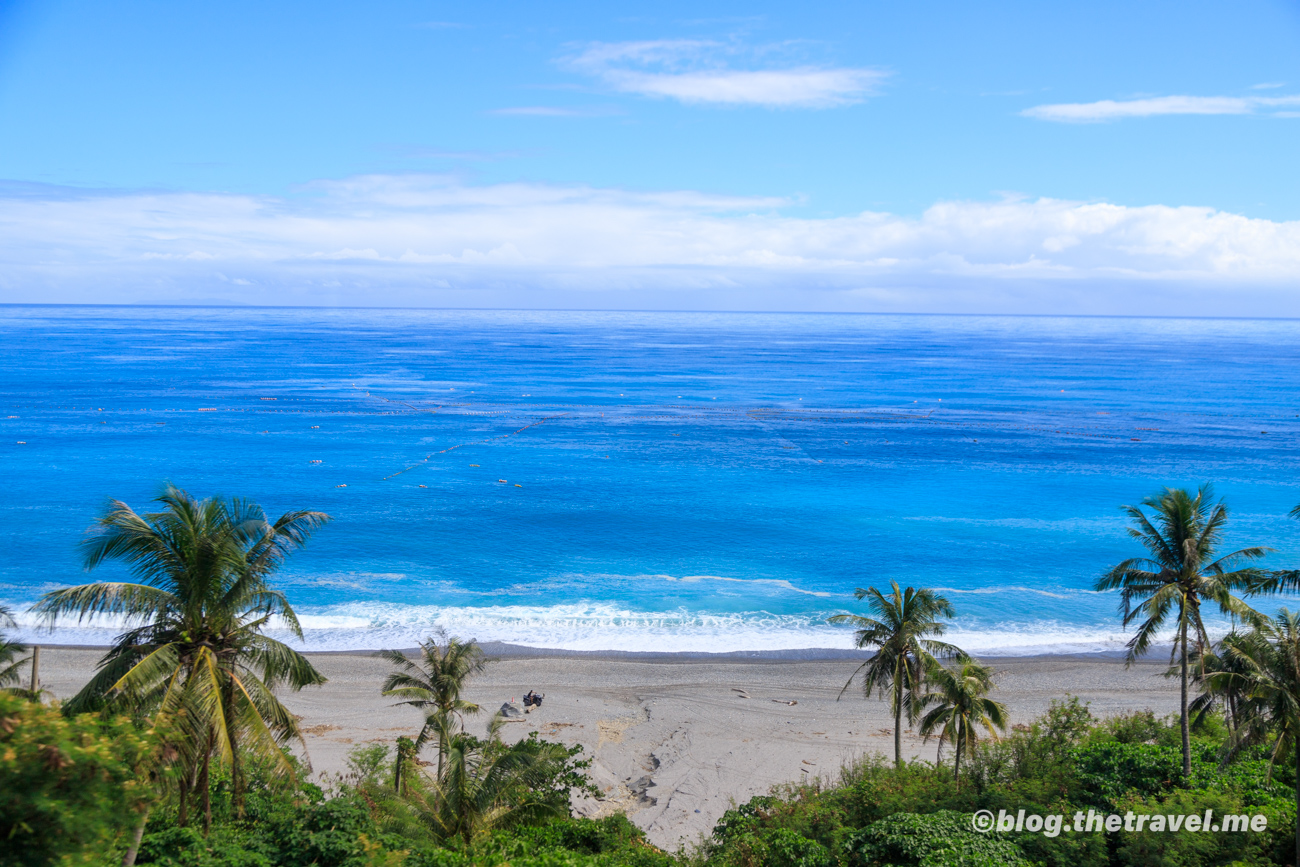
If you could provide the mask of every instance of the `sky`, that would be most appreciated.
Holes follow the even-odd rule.
[[[995,3],[330,3],[7,2],[0,0],[0,302],[285,304],[300,305],[1163,315],[1300,316],[1300,2]]]

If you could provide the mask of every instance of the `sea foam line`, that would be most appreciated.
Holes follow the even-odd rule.
[[[775,614],[770,612],[716,613],[692,611],[638,611],[607,603],[590,602],[548,606],[420,606],[385,603],[351,603],[337,606],[301,608],[299,618],[306,639],[300,642],[280,626],[269,633],[307,651],[365,650],[412,647],[440,628],[464,638],[559,650],[592,651],[716,653],[821,649],[846,650],[853,649],[853,629],[826,623],[824,614]],[[954,624],[945,638],[973,653],[1012,655],[1112,651],[1121,648],[1125,639],[1117,624],[1070,625],[1048,620],[986,624],[973,621]],[[123,617],[99,617],[83,624],[66,624],[49,631],[26,612],[21,612],[15,637],[31,643],[103,646],[131,624]]]

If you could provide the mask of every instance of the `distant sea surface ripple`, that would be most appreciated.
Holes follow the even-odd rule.
[[[865,611],[853,589],[892,582],[943,589],[958,611],[950,639],[972,650],[1024,653],[1111,650],[1124,640],[1113,596],[1089,590],[1106,567],[1138,553],[1118,508],[1168,485],[1214,484],[1233,509],[1228,545],[1271,544],[1273,566],[1300,566],[1300,523],[1285,516],[1300,500],[1300,322],[1264,321],[886,316],[0,306],[0,452],[7,495],[0,504],[0,599],[21,611],[49,588],[127,575],[119,566],[83,573],[76,543],[111,496],[144,511],[164,479],[204,497],[216,493],[254,498],[272,512],[314,507],[335,518],[277,578],[302,616],[309,649],[410,647],[438,624],[461,636],[568,649],[715,652],[851,647],[851,630],[826,625],[829,614]],[[21,613],[24,636],[48,642],[103,644],[120,623],[65,624],[52,637]]]

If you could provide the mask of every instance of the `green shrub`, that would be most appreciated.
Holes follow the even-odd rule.
[[[563,853],[586,856],[604,856],[597,861],[631,867],[666,867],[674,863],[674,859],[647,843],[643,832],[620,813],[600,819],[573,818],[539,826],[521,826],[497,833],[474,846],[473,855],[480,861],[519,863],[518,859]]]
[[[1160,798],[1130,798],[1117,805],[1117,813],[1180,815],[1204,815],[1206,810],[1213,810],[1212,822],[1219,823],[1225,815],[1248,815],[1263,814],[1268,817],[1268,831],[1262,833],[1248,832],[1179,832],[1121,831],[1116,834],[1116,854],[1120,864],[1148,864],[1172,867],[1193,867],[1234,863],[1267,864],[1273,857],[1280,863],[1290,863],[1294,852],[1294,805],[1285,800],[1274,800],[1265,805],[1249,805],[1239,792],[1215,789],[1177,790]]]
[[[852,837],[849,845],[850,864],[865,867],[1009,867],[1031,867],[1018,846],[997,833],[981,834],[972,830],[970,814],[943,811],[924,815],[900,813],[878,821]]]
[[[1078,805],[1111,809],[1127,794],[1134,793],[1146,797],[1168,792],[1182,781],[1182,754],[1178,747],[1115,740],[1090,743],[1076,750],[1074,756],[1080,794],[1087,798]]]
[[[847,785],[831,795],[844,811],[846,822],[851,828],[859,829],[888,816],[900,813],[923,813],[943,809],[971,812],[977,808],[978,793],[973,786],[955,787],[950,769],[918,761],[909,762],[898,768],[878,755],[861,763],[846,775]]]
[[[153,750],[152,733],[140,730],[127,719],[104,720],[94,715],[64,716],[56,705],[41,705],[0,691],[0,865],[8,867],[42,867],[63,858],[89,862],[95,854],[111,850],[126,839],[157,795],[144,769]]]
[[[724,845],[713,850],[706,863],[720,867],[831,867],[835,862],[830,851],[821,844],[789,829],[788,828],[758,828],[731,836]]]

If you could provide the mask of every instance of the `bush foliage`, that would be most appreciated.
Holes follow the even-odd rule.
[[[694,852],[665,853],[648,844],[642,832],[621,814],[599,819],[537,813],[485,831],[469,840],[440,838],[418,809],[419,797],[395,792],[395,750],[374,744],[354,751],[349,773],[324,786],[307,782],[301,773],[291,782],[250,762],[242,816],[233,801],[231,779],[220,771],[209,781],[213,820],[206,838],[197,822],[181,828],[169,780],[149,773],[154,734],[127,719],[63,715],[59,709],[0,694],[0,867],[120,865],[142,816],[149,815],[135,863],[163,867],[669,867],[949,867],[1070,867],[1291,865],[1295,817],[1292,762],[1284,756],[1270,767],[1267,754],[1247,750],[1229,763],[1221,762],[1226,732],[1209,719],[1195,732],[1193,774],[1183,780],[1177,727],[1146,712],[1098,722],[1077,699],[1056,703],[1043,718],[981,748],[956,782],[951,767],[916,760],[898,767],[878,756],[845,767],[836,783],[788,787],[727,810],[710,837]],[[979,834],[970,827],[974,810],[1044,814],[1105,813],[1267,815],[1265,833],[1064,832],[1054,837],[1025,830]],[[549,777],[535,782],[535,797],[552,804],[590,790],[579,748],[565,747],[566,760],[549,766]],[[536,752],[547,747],[535,738],[488,749]]]

